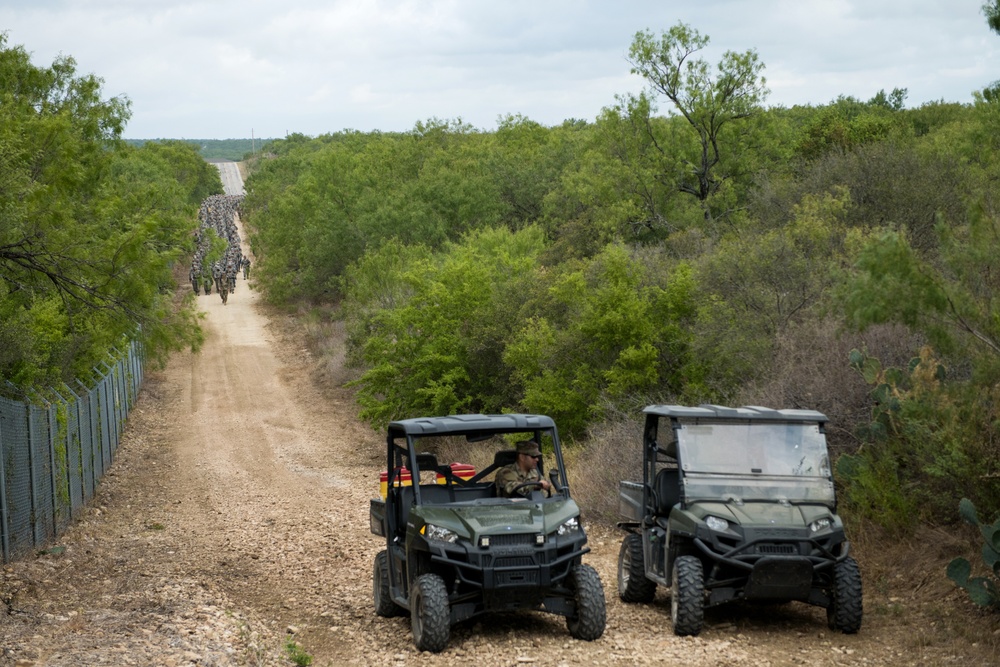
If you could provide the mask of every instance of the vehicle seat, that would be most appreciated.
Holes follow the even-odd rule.
[[[416,455],[416,462],[421,471],[437,471],[438,467],[438,462],[436,456],[431,453],[420,453]]]
[[[501,468],[514,463],[517,459],[517,450],[500,450],[495,453],[494,460],[492,466],[495,469]]]
[[[654,492],[656,504],[656,512],[658,515],[665,516],[669,514],[674,505],[680,502],[680,491],[679,470],[675,468],[662,468],[655,477]]]

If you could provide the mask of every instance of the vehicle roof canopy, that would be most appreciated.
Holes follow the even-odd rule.
[[[829,420],[824,414],[814,410],[788,409],[777,410],[758,406],[745,406],[736,408],[707,404],[703,404],[696,407],[691,407],[676,405],[650,405],[642,410],[647,415],[653,415],[681,420],[709,419],[714,420],[743,420],[767,422],[817,422],[824,423]]]
[[[505,414],[497,415],[470,414],[433,417],[425,417],[393,421],[388,426],[389,437],[448,435],[486,432],[501,433],[547,429],[555,430],[555,422],[549,417],[544,415],[524,414]]]

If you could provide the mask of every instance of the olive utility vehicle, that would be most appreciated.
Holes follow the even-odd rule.
[[[798,601],[826,608],[830,628],[847,633],[858,632],[862,621],[862,583],[857,563],[849,554],[849,544],[836,509],[834,486],[825,438],[825,415],[811,410],[775,410],[758,407],[730,408],[712,405],[693,407],[655,405],[644,408],[643,480],[620,482],[620,511],[627,519],[617,524],[627,533],[621,546],[618,568],[619,597],[626,602],[650,602],[658,585],[670,588],[671,614],[675,635],[697,635],[703,627],[704,608],[737,600],[779,602]]]
[[[571,637],[594,641],[604,632],[606,615],[604,591],[598,573],[581,559],[589,550],[578,506],[570,496],[556,424],[548,416],[523,414],[473,415],[405,419],[388,424],[384,498],[370,501],[371,531],[385,539],[385,548],[374,557],[373,597],[376,614],[386,617],[410,613],[413,639],[418,649],[439,652],[448,645],[451,625],[487,612],[535,609],[565,616]],[[538,461],[539,473],[545,475],[544,458],[550,458],[551,495],[542,492],[540,482],[529,482],[530,497],[500,498],[492,478],[496,470],[516,460],[515,440],[534,439],[544,454]],[[485,449],[471,460],[493,461],[477,472],[457,463],[439,465],[437,453],[465,451],[472,447]],[[431,484],[424,479],[431,470]]]

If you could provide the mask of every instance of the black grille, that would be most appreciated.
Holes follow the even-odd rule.
[[[534,571],[521,570],[512,572],[497,572],[497,580],[500,585],[514,585],[537,584],[538,580],[538,573]]]
[[[494,567],[498,568],[515,567],[521,568],[534,566],[534,560],[529,557],[506,557],[502,558],[497,558],[494,562]]]
[[[757,546],[757,552],[761,554],[776,555],[794,555],[798,553],[798,550],[796,546],[791,544],[761,544]]]
[[[496,547],[536,545],[536,535],[531,533],[527,534],[522,533],[520,534],[505,534],[489,535],[490,547]]]

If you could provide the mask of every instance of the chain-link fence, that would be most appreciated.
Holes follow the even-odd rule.
[[[112,463],[126,418],[135,401],[143,376],[143,362],[140,345],[133,342],[95,370],[96,381],[90,386],[78,380],[76,389],[65,385],[60,389],[50,389],[46,396],[23,401],[0,397],[0,545],[4,562],[10,562],[45,547],[58,537],[94,495],[99,481]]]

